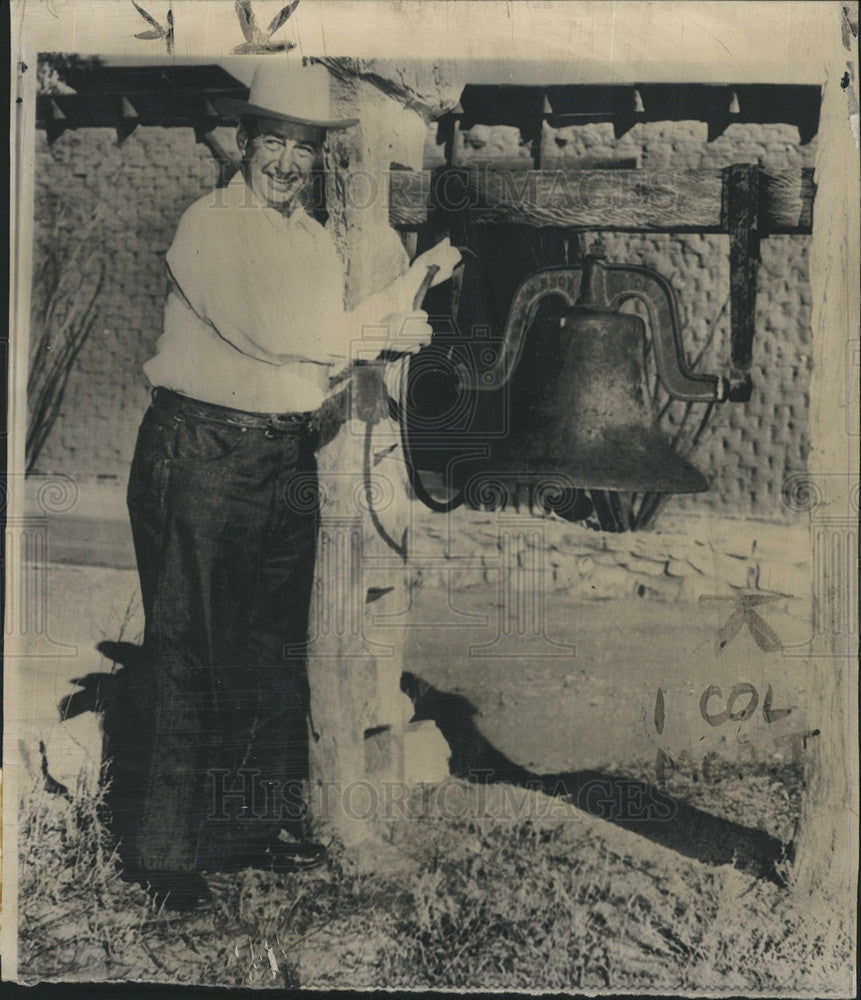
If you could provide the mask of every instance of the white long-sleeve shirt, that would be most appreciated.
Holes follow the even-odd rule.
[[[197,200],[183,215],[166,258],[170,279],[162,334],[157,343],[157,353],[143,367],[149,381],[199,400],[248,411],[270,413],[299,412],[317,409],[326,394],[330,366],[351,355],[351,343],[362,336],[362,328],[379,322],[383,315],[409,307],[403,300],[408,285],[398,281],[351,312],[344,312],[344,273],[331,234],[299,207],[287,216],[259,201],[239,173],[228,185]]]

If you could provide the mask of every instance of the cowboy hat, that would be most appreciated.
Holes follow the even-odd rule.
[[[333,117],[330,96],[328,71],[320,64],[305,66],[292,62],[288,64],[279,59],[270,57],[255,68],[247,101],[224,98],[217,102],[219,111],[226,117],[237,119],[249,116],[264,117],[330,129],[346,128],[357,123],[357,118],[341,119]]]

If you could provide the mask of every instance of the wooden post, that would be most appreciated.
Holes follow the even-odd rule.
[[[857,345],[859,333],[859,156],[850,116],[858,93],[857,39],[842,30],[840,5],[833,5],[831,31],[816,160],[816,193],[810,275],[813,304],[813,364],[811,393],[809,469],[816,503],[812,512],[815,563],[825,560],[818,587],[814,584],[812,615],[815,636],[811,650],[809,691],[816,693],[811,722],[821,733],[810,745],[813,752],[796,843],[795,879],[799,889],[824,893],[847,915],[854,910],[858,845],[857,729],[858,663],[857,602],[843,625],[833,613],[857,578],[859,433],[857,401],[859,374],[857,349],[852,364],[850,346]],[[824,513],[837,526],[839,538],[835,547],[831,532],[815,530]]]
[[[409,741],[418,734],[407,726],[413,707],[400,689],[403,661],[404,629],[396,626],[397,615],[408,610],[410,507],[397,427],[388,417],[386,408],[372,406],[375,391],[380,399],[381,382],[371,374],[363,387],[353,380],[352,391],[344,397],[344,409],[317,453],[320,499],[320,524],[312,606],[309,663],[312,726],[310,807],[315,834],[324,840],[331,834],[348,846],[374,837],[375,819],[387,793],[386,782],[403,782]],[[348,309],[384,288],[407,269],[409,262],[399,235],[389,225],[388,193],[391,162],[420,168],[427,128],[425,120],[379,86],[386,68],[376,62],[372,82],[355,73],[352,60],[332,67],[332,92],[337,113],[361,119],[356,127],[329,135],[327,146],[327,208],[331,230],[346,264]],[[441,737],[430,722],[417,736],[426,743],[422,752],[436,759],[438,776],[447,774],[447,754]],[[380,328],[357,332],[351,353],[354,358],[372,358],[385,346]],[[375,625],[374,618],[390,615],[388,628]],[[403,69],[390,77],[401,81]]]

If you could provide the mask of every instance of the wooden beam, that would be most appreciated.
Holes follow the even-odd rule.
[[[470,188],[476,199],[475,222],[513,222],[529,225],[555,225],[585,229],[617,229],[658,230],[693,228],[718,230],[721,222],[721,174],[719,170],[690,172],[684,180],[665,171],[536,171],[516,178],[500,171],[470,171]]]
[[[810,234],[812,229],[815,188],[813,167],[800,170],[772,171],[762,173],[760,179],[760,227],[763,232],[803,233]]]
[[[568,229],[656,232],[727,232],[723,171],[715,168],[673,172],[664,170],[576,170],[561,168],[532,171],[503,171],[484,166],[468,170],[471,224],[510,223],[542,227],[559,226]],[[761,173],[760,234],[810,233],[814,188],[811,170]],[[445,175],[428,171],[395,171],[390,176],[390,224],[397,228],[414,228],[426,222],[433,187],[445,183]],[[436,204],[445,204],[445,192],[436,192]]]

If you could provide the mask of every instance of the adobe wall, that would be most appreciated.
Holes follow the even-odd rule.
[[[66,132],[49,147],[44,131],[36,132],[34,275],[53,246],[59,246],[68,260],[85,233],[90,233],[87,251],[75,264],[85,281],[97,254],[105,260],[106,272],[94,327],[72,370],[58,418],[39,458],[38,471],[67,473],[77,478],[110,477],[125,480],[139,423],[148,402],[148,387],[141,367],[152,354],[161,329],[165,290],[163,256],[172,241],[180,216],[191,203],[215,186],[217,166],[207,148],[195,143],[193,130],[140,127],[119,146],[113,129],[84,129]],[[31,330],[31,349],[37,331]]]
[[[37,465],[41,473],[62,473],[123,491],[139,421],[148,401],[148,386],[141,370],[160,333],[164,285],[162,260],[183,210],[215,184],[217,168],[208,149],[195,143],[192,130],[141,127],[119,147],[114,131],[93,129],[65,133],[50,148],[42,131],[37,136],[34,272],[53,243],[72,251],[83,233],[92,227],[94,251],[106,260],[107,270],[94,329],[73,368],[59,417]],[[763,570],[749,550],[765,519],[802,527],[800,517],[780,501],[785,476],[806,471],[810,368],[810,302],[807,237],[780,236],[763,240],[754,355],[754,395],[749,404],[718,406],[693,458],[712,478],[713,492],[688,498],[670,498],[655,528],[673,534],[678,516],[692,518],[689,533],[730,560],[722,573],[734,589],[740,582],[778,580],[783,570]],[[771,168],[812,166],[813,144],[800,147],[795,127],[731,125],[719,139],[708,143],[705,123],[639,123],[616,142],[610,124],[543,130],[542,166],[589,157],[633,157],[641,167],[678,169],[756,161]],[[728,361],[728,242],[726,237],[608,234],[605,238],[610,259],[645,264],[668,276],[679,294],[689,355],[695,355],[714,324],[718,332],[704,367],[717,371]],[[577,526],[551,526],[550,558],[579,568],[597,580],[594,596],[628,592],[682,599],[695,595],[698,560],[712,558],[695,545],[689,569],[672,573],[670,550],[652,553],[662,570],[652,575],[634,558],[642,537],[617,541]],[[516,128],[477,128],[456,138],[457,158],[530,156]],[[455,526],[458,553],[494,556],[481,516],[461,512]],[[415,530],[430,542],[441,526],[440,519],[419,511]],[[795,569],[786,564],[789,577],[780,585],[763,589],[805,593]],[[431,125],[424,162],[431,166],[442,157]],[[669,412],[664,429],[671,434],[679,413]],[[563,568],[553,579],[572,584]],[[736,545],[749,554],[743,558],[728,551]],[[581,585],[584,598],[592,594],[592,582]]]

